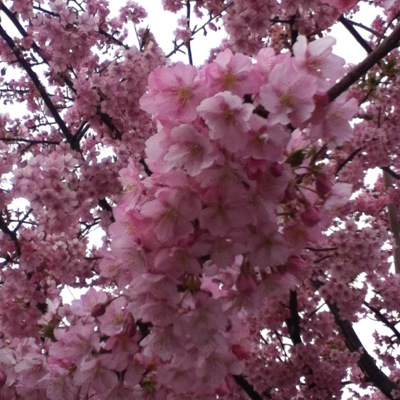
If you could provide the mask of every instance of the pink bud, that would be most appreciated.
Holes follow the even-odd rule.
[[[5,385],[7,378],[7,376],[5,372],[1,369],[0,370],[0,388],[1,388]]]
[[[240,273],[236,281],[236,287],[240,293],[245,294],[249,294],[255,290],[257,286],[257,285],[252,276],[248,274]]]
[[[101,304],[97,304],[92,308],[91,315],[93,317],[97,317],[101,316],[105,313],[108,303],[103,303]]]
[[[291,255],[288,259],[286,266],[287,268],[287,272],[289,272],[297,278],[300,279],[304,278],[305,273],[306,275],[307,266],[306,262],[300,257],[296,255]]]
[[[319,173],[316,177],[316,190],[319,196],[322,197],[329,193],[331,189],[331,183],[327,176],[323,173]]]
[[[242,346],[238,344],[236,344],[232,346],[232,353],[239,359],[243,359],[247,358],[249,354],[247,350]]]
[[[128,337],[133,337],[136,332],[136,327],[134,319],[131,313],[128,313],[125,323],[123,333],[125,335]]]
[[[315,225],[321,220],[321,216],[319,211],[317,208],[313,207],[306,210],[300,214],[301,219],[306,226],[311,227]]]
[[[270,172],[274,177],[278,177],[282,176],[283,171],[283,167],[282,164],[279,163],[275,161],[275,162],[272,163],[269,170],[270,170]]]
[[[248,160],[247,160],[245,168],[246,168],[246,172],[249,179],[254,180],[258,178],[261,174],[265,173],[266,169],[266,161],[262,160],[250,159]]]

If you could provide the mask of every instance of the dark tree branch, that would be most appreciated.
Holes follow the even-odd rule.
[[[378,320],[382,322],[392,331],[396,338],[400,341],[400,333],[395,327],[387,318],[385,315],[383,315],[379,309],[369,304],[368,302],[364,301],[363,304],[374,313]]]
[[[78,150],[78,146],[69,130],[64,121],[59,114],[55,106],[52,102],[45,88],[40,81],[36,73],[34,72],[29,63],[24,57],[20,49],[18,48],[13,40],[7,33],[0,24],[0,35],[7,44],[10,49],[16,58],[18,62],[26,72],[30,78],[36,88],[39,92],[44,102],[60,129],[64,137],[74,150]]]
[[[395,400],[392,394],[394,390],[398,390],[400,388],[391,381],[385,373],[384,374],[380,368],[378,368],[373,358],[368,354],[353,328],[351,323],[347,320],[342,319],[336,304],[326,302],[327,305],[334,317],[336,323],[339,327],[341,331],[348,349],[352,352],[360,352],[360,357],[358,363],[359,368],[361,369],[367,379],[389,399],[391,400]]]
[[[122,137],[122,133],[115,125],[112,120],[110,116],[106,114],[101,111],[100,105],[99,104],[96,111],[97,115],[99,115],[101,122],[105,124],[110,131],[110,132],[115,133],[115,135],[114,139],[116,139],[120,140]]]
[[[188,52],[189,64],[192,65],[193,65],[193,58],[191,46],[191,38],[185,43]],[[191,11],[190,1],[187,1],[186,3],[187,15],[186,13],[187,23],[187,28],[190,29],[190,25]]]
[[[359,33],[354,27],[351,20],[346,19],[342,14],[339,19],[339,20],[342,24],[352,35],[359,44],[365,49],[367,53],[371,53],[373,50],[371,46],[368,43]]]
[[[295,290],[290,290],[289,300],[290,318],[286,319],[286,323],[290,337],[294,345],[303,343],[302,342],[300,331],[300,317],[298,312],[297,293]]]
[[[342,79],[331,88],[327,93],[329,100],[333,101],[348,89],[372,68],[376,64],[380,62],[388,53],[399,46],[400,34],[400,23],[387,38],[378,46],[360,63],[355,67]]]
[[[346,18],[342,15],[339,19],[340,22],[342,22],[342,19],[346,21],[350,25],[359,27],[368,32],[382,39],[386,39],[386,36],[367,26],[361,23]],[[347,28],[347,27],[345,24],[344,26]]]
[[[29,209],[21,220],[19,220],[16,226],[13,230],[12,232],[16,234],[16,233],[21,226],[26,222],[26,220],[29,216],[32,213],[33,209]]]
[[[4,4],[0,2],[0,10],[4,12],[20,33],[24,38],[29,37],[29,35],[16,17],[15,14],[10,11]],[[31,45],[32,49],[41,57],[44,63],[48,64],[47,60],[43,58],[43,53],[40,47],[33,41]],[[76,93],[73,83],[64,73],[62,76],[60,76],[72,92]],[[51,12],[51,15],[60,17],[59,15]],[[45,10],[37,8],[44,12]]]
[[[397,180],[400,180],[400,174],[398,174],[392,170],[391,170],[389,166],[385,167],[381,167],[382,170],[386,172],[390,175]]]
[[[222,13],[232,5],[233,5],[233,1],[232,1],[226,5],[219,14],[215,15],[211,17],[203,24],[199,27],[193,30],[192,32],[192,36],[205,29],[209,23],[221,16]],[[179,44],[174,43],[174,49],[169,53],[165,56],[168,58],[170,57],[177,52],[181,50],[180,49],[186,45],[186,42],[183,41]]]
[[[139,162],[143,167],[145,173],[149,176],[153,175],[152,174],[152,172],[148,166],[144,159],[140,159]]]
[[[122,42],[118,39],[116,38],[111,34],[105,31],[101,28],[99,28],[99,32],[100,34],[105,36],[106,37],[111,41],[129,51],[130,47]]]
[[[107,200],[103,198],[98,200],[98,204],[103,210],[107,211],[110,215],[110,220],[113,222],[115,222],[115,219],[113,215],[113,211],[111,206],[110,205],[107,201]]]
[[[341,164],[339,164],[336,170],[335,175],[337,176],[341,170],[345,167],[347,163],[352,161],[362,149],[363,148],[357,148],[359,149],[355,149]]]
[[[21,255],[21,247],[19,241],[17,237],[16,231],[11,230],[3,219],[4,218],[0,217],[0,229],[3,233],[7,235],[14,244],[16,253],[17,258]]]
[[[249,397],[252,400],[263,400],[263,399],[255,390],[251,384],[247,381],[243,375],[234,375],[232,376],[235,381],[241,388]]]

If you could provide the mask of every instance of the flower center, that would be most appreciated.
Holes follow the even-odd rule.
[[[234,87],[236,83],[236,78],[234,74],[229,71],[228,71],[223,75],[222,80],[222,84],[224,89],[228,90],[234,88]]]
[[[189,101],[190,101],[193,96],[193,92],[191,88],[187,86],[182,86],[178,88],[177,92],[177,96],[181,104],[184,105]]]

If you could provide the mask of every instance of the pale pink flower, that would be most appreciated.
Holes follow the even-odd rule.
[[[171,139],[174,143],[168,150],[163,159],[172,167],[185,169],[189,175],[193,176],[197,175],[204,169],[212,165],[215,158],[212,153],[212,147],[209,141],[193,127],[185,124],[173,129],[171,132]]]
[[[209,94],[214,94],[219,92],[228,91],[242,97],[246,94],[251,94],[257,92],[261,83],[260,75],[254,73],[254,67],[249,57],[239,53],[234,55],[231,50],[225,49],[224,51],[218,54],[213,63],[206,65],[203,71]]]
[[[356,113],[358,109],[358,103],[356,99],[352,98],[346,101],[342,96],[325,107],[318,111],[320,121],[312,124],[310,131],[310,136],[313,138],[320,138],[325,140],[329,143],[335,145],[340,145],[345,141],[350,139],[353,133],[353,129],[349,122]]]
[[[75,383],[79,386],[85,386],[91,389],[100,394],[115,387],[118,383],[118,378],[116,372],[109,369],[105,360],[103,360],[101,354],[100,357],[82,361],[79,365],[74,375],[74,379]]]
[[[185,193],[181,194],[176,190],[164,188],[158,191],[156,199],[146,202],[141,209],[141,214],[150,219],[155,234],[162,243],[171,240],[177,240],[186,237],[194,231],[191,221],[196,218],[199,212],[200,205],[199,200],[195,201],[190,204],[187,200],[194,200],[196,199],[186,197]]]
[[[104,314],[98,317],[100,324],[100,329],[102,333],[108,336],[119,334],[123,331],[127,315],[126,306],[127,302],[124,297],[119,297],[109,303],[107,306]]]
[[[300,70],[296,70],[290,58],[286,63],[277,65],[273,69],[270,73],[268,83],[260,88],[260,103],[269,112],[268,121],[272,124],[280,123],[285,124],[290,123],[297,127],[309,119],[314,109],[314,104],[313,97],[317,90],[315,79],[304,72]]]
[[[306,38],[303,36],[299,36],[293,47],[293,51],[299,66],[306,69],[308,73],[314,76],[318,79],[318,89],[321,91],[325,90],[332,86],[336,80],[344,74],[344,59],[336,55],[332,54],[332,48],[336,41],[333,37],[327,36],[308,43]]]
[[[109,295],[105,292],[97,290],[93,288],[89,288],[89,289],[86,293],[82,295],[80,299],[72,301],[71,306],[71,310],[75,315],[80,316],[89,316],[92,312],[94,308],[100,304],[106,303],[109,299]]]
[[[257,267],[263,270],[273,266],[282,265],[286,263],[289,255],[289,248],[283,237],[278,233],[263,233],[261,232],[251,237],[250,242],[249,260],[252,266]]]
[[[202,116],[205,122],[210,129],[210,138],[214,140],[219,140],[222,145],[231,152],[235,152],[241,149],[246,145],[247,139],[246,133],[249,128],[248,122],[254,107],[250,104],[243,104],[243,100],[239,97],[228,92],[223,92],[205,100],[197,108],[198,113]]]
[[[168,68],[157,68],[149,75],[149,93],[145,94],[140,100],[141,107],[146,111],[155,114],[158,119],[162,120],[188,122],[193,121],[196,117],[196,107],[205,96],[203,85],[196,78],[198,70],[194,67],[180,62]]]

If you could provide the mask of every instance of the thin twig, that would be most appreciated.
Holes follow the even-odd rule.
[[[62,142],[57,141],[43,140],[35,140],[20,138],[4,138],[0,137],[0,141],[7,142],[22,142],[32,144],[42,144],[57,145],[61,143]]]
[[[352,21],[348,19],[346,19],[342,14],[339,19],[339,20],[342,24],[352,35],[359,44],[365,49],[367,53],[371,53],[373,50],[371,46],[369,44],[358,32],[354,27]]]
[[[208,24],[214,20],[220,17],[223,12],[231,6],[233,5],[233,1],[232,1],[226,5],[221,11],[220,13],[211,17],[203,24],[199,27],[193,30],[192,32],[192,36],[205,29]],[[182,41],[180,44],[176,44],[175,43],[174,48],[171,52],[166,55],[166,59],[170,57],[177,52],[180,51],[181,48],[186,45],[186,41]]]
[[[189,64],[192,65],[193,65],[193,58],[191,46],[191,38],[186,42],[186,46],[188,54]],[[191,30],[190,29],[191,10],[190,1],[187,1],[186,3],[187,15],[186,14],[187,22],[187,29]]]

